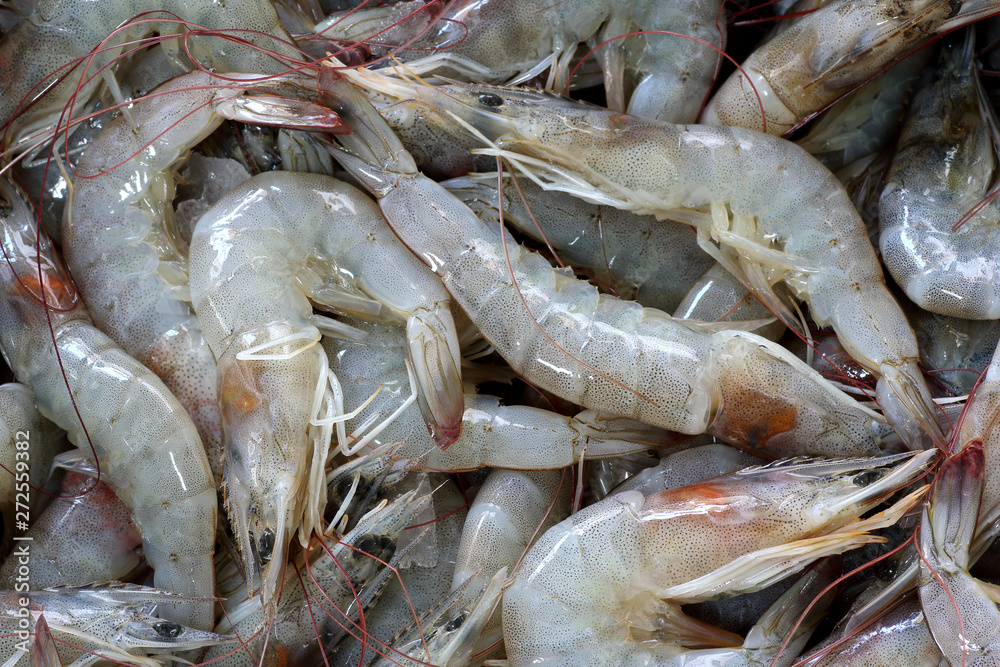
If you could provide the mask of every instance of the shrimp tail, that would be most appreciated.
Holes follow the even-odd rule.
[[[59,657],[57,649],[44,614],[40,614],[37,620],[30,653],[31,659],[31,667],[62,667],[62,663]]]
[[[695,647],[734,647],[742,644],[742,638],[738,635],[727,631],[687,615],[676,605],[666,603],[660,608],[656,616],[657,628],[665,634],[681,638],[684,646]]]
[[[923,439],[925,434],[929,437],[935,446],[943,450],[947,450],[947,439],[930,408],[933,403],[915,360],[908,359],[902,364],[884,363],[878,369],[882,376],[879,380],[876,389],[877,398],[888,421],[904,441],[912,447]]]
[[[443,448],[455,441],[461,435],[464,410],[464,396],[460,372],[460,349],[452,316],[447,304],[439,304],[435,310],[418,309],[407,321],[407,334],[410,358],[418,383],[417,401],[433,439]]]
[[[378,165],[387,171],[401,173],[413,173],[417,171],[416,164],[399,139],[371,104],[356,87],[333,67],[323,67],[318,79],[317,86],[320,102],[325,106],[334,110],[341,121],[351,128],[351,133],[338,135],[338,142],[349,153],[369,165]],[[362,173],[344,162],[345,167],[378,196],[380,190],[385,191],[385,184],[380,188],[371,182],[373,177]],[[332,57],[329,62],[339,66],[339,61]]]
[[[983,483],[985,456],[982,441],[975,440],[942,463],[935,481],[933,496],[921,528],[922,540],[925,546],[930,536],[939,565],[949,571],[966,570],[970,564],[970,545],[975,534]]]

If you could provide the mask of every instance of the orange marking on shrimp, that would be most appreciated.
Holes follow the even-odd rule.
[[[234,364],[227,364],[223,371],[220,386],[220,402],[226,411],[237,411],[244,414],[250,413],[257,409],[262,399],[259,394],[245,376],[238,361]]]

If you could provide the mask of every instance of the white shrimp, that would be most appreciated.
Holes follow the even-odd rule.
[[[626,491],[637,491],[645,496],[658,492],[687,486],[714,477],[729,474],[748,467],[765,463],[763,459],[726,445],[718,444],[707,444],[670,453],[662,459],[659,464],[632,476],[613,489],[612,493],[620,493]]]
[[[775,320],[765,306],[731,273],[718,263],[711,267],[694,283],[673,312],[674,317],[713,322],[734,322],[757,320],[770,322],[753,330],[756,334],[773,341],[779,341],[786,329],[781,320]]]
[[[938,470],[930,501],[924,507],[919,536],[920,546],[920,571],[919,594],[929,630],[948,663],[953,666],[981,667],[1000,664],[1000,592],[997,587],[974,578],[968,571],[977,558],[969,551],[976,533],[984,478],[995,477],[993,470],[985,466],[984,446],[979,442],[972,442],[946,460]],[[997,528],[990,526],[988,531],[991,538],[996,537]]]
[[[339,81],[331,103],[354,132],[337,139],[355,155],[339,151],[335,157],[376,194],[389,223],[411,249],[428,263],[486,338],[516,371],[533,383],[575,403],[689,434],[708,432],[749,450],[766,451],[769,458],[801,453],[797,446],[807,444],[815,454],[844,455],[848,448],[867,454],[877,445],[873,430],[880,421],[778,345],[751,334],[730,330],[711,333],[653,309],[599,294],[594,286],[555,270],[539,255],[527,251],[495,227],[481,222],[469,208],[433,181],[417,173],[412,162],[379,115],[347,81]],[[324,94],[332,95],[325,81],[326,69],[319,82]]]
[[[160,380],[93,326],[84,307],[76,301],[71,283],[47,242],[36,237],[36,220],[24,195],[6,180],[0,180],[0,190],[7,205],[0,214],[6,260],[0,263],[0,283],[4,288],[0,306],[0,346],[8,363],[17,376],[32,388],[39,411],[68,432],[71,442],[88,450],[93,445],[103,478],[133,511],[135,522],[143,537],[144,556],[153,569],[156,587],[195,596],[214,591],[214,553],[217,501],[216,489],[200,438],[188,414]],[[170,618],[196,628],[211,628],[213,619],[211,600],[166,611]],[[48,313],[39,301],[43,294],[50,308]]]
[[[376,307],[375,311],[407,324],[410,356],[419,378],[421,406],[438,439],[450,443],[461,433],[463,403],[458,342],[449,306],[450,297],[437,280],[394,236],[374,203],[358,189],[327,176],[271,172],[252,178],[220,200],[200,220],[193,235],[190,256],[192,304],[218,361],[225,458],[225,500],[249,580],[259,573],[265,602],[277,599],[290,538],[300,527],[303,544],[320,522],[326,499],[323,472],[329,445],[329,430],[309,422],[318,418],[330,371],[315,322],[326,328],[337,322],[312,316],[312,302],[327,308],[351,309]]]
[[[920,73],[931,61],[933,52],[929,48],[920,50],[908,56],[896,65],[878,75],[828,109],[810,125],[808,133],[796,142],[835,173],[846,165],[890,147],[898,132],[901,119],[909,98],[909,92]]]
[[[491,473],[478,492],[469,510],[463,531],[452,581],[452,591],[456,589],[470,577],[478,573],[489,579],[504,566],[511,571],[536,538],[569,515],[570,494],[572,485],[570,475],[563,471],[516,472],[496,470]]]
[[[247,647],[236,652],[225,646],[213,648],[204,659],[216,667],[253,666],[261,659],[265,665],[287,664],[294,665],[315,664],[324,652],[348,634],[359,632],[345,612],[370,586],[383,567],[394,560],[403,530],[412,519],[428,505],[429,497],[417,498],[412,490],[388,504],[384,503],[365,516],[351,532],[320,548],[307,569],[301,565],[298,573],[290,569],[286,574],[288,581],[278,605],[278,615],[269,636],[264,631],[267,616],[259,598],[250,599],[229,613],[216,629],[220,633],[235,633],[247,642]]]
[[[800,577],[776,600],[765,609],[740,646],[733,648],[682,650],[675,656],[656,663],[657,667],[790,667],[801,649],[808,641],[812,633],[823,619],[835,596],[835,587],[830,587],[841,568],[839,559],[831,558],[823,561]]]
[[[190,149],[219,126],[228,117],[241,117],[250,108],[256,121],[334,126],[337,119],[314,106],[300,105],[298,114],[275,104],[275,99],[244,99],[244,89],[228,81],[219,89],[221,82],[200,71],[178,77],[156,89],[156,97],[134,104],[131,118],[140,125],[137,132],[123,115],[111,121],[89,146],[77,166],[78,177],[71,188],[63,231],[63,250],[66,261],[97,326],[125,350],[159,376],[188,411],[197,426],[217,479],[222,478],[221,427],[218,406],[215,360],[189,303],[186,243],[173,231],[169,214],[174,193],[174,168],[185,159]],[[228,78],[256,78],[237,74]],[[307,119],[306,109],[316,114]]]
[[[894,665],[906,665],[910,667],[938,667],[947,664],[928,629],[927,619],[916,597],[911,597],[879,618],[869,627],[864,628],[833,649],[820,648],[803,658],[803,667],[890,667]]]
[[[206,69],[221,72],[246,71],[264,75],[281,73],[289,67],[269,55],[269,51],[290,61],[300,58],[269,0],[227,0],[224,12],[212,1],[162,0],[153,7],[156,11],[129,25],[105,42],[87,66],[86,78],[95,77],[76,91],[82,66],[57,83],[56,79],[68,74],[66,66],[86,56],[116,29],[140,14],[148,13],[152,6],[143,0],[110,0],[97,3],[78,0],[40,0],[31,15],[17,24],[0,42],[0,89],[5,91],[0,104],[0,125],[5,125],[22,108],[6,140],[15,143],[28,135],[53,123],[74,93],[77,112],[83,110],[101,82],[107,83],[118,100],[124,99],[111,69],[101,70],[121,54],[125,44],[157,33],[161,35],[183,34],[189,30],[181,22],[190,22],[190,27],[235,32],[243,43],[205,36],[192,37],[187,44],[194,58]],[[174,38],[164,43],[179,73],[191,68],[182,44]],[[33,101],[31,109],[22,110]]]
[[[579,512],[547,532],[528,552],[502,602],[506,651],[512,667],[540,662],[564,665],[603,664],[660,664],[678,653],[677,640],[729,642],[729,634],[697,622],[681,613],[680,604],[759,589],[790,574],[816,558],[877,540],[865,531],[892,524],[918,501],[923,489],[896,504],[892,510],[860,522],[855,519],[909,481],[928,465],[935,454],[933,449],[913,456],[812,463],[787,462],[747,470],[700,484],[646,496],[634,491],[616,494]]]
[[[943,47],[934,65],[925,70],[903,126],[879,202],[880,248],[887,269],[913,302],[929,311],[963,319],[1000,319],[1000,288],[996,285],[1000,258],[1000,236],[996,232],[1000,209],[993,200],[982,201],[996,187],[998,171],[994,145],[1000,133],[992,106],[980,84],[972,31],[966,31],[964,38]],[[959,229],[953,227],[965,219]]]
[[[701,116],[700,122],[711,125],[735,126],[781,135],[796,127],[900,58],[934,37],[999,11],[1000,5],[996,0],[972,0],[956,4],[947,0],[927,0],[860,2],[838,0],[801,18],[756,50],[713,96]]]
[[[778,282],[809,305],[813,319],[822,326],[830,325],[853,358],[881,375],[877,390],[879,401],[890,422],[908,442],[919,442],[923,429],[940,448],[946,446],[927,387],[919,369],[917,343],[902,311],[889,292],[862,221],[837,179],[810,155],[790,142],[745,129],[670,125],[624,115],[535,91],[471,85],[409,86],[378,79],[370,73],[352,69],[344,74],[362,84],[412,98],[405,103],[446,123],[459,124],[491,146],[483,152],[503,156],[546,188],[569,192],[590,201],[667,218],[688,220],[698,228],[700,243],[787,325],[801,331],[797,305],[774,290]],[[440,257],[441,245],[430,241],[440,228],[411,233],[387,215],[396,232],[440,272],[457,270]],[[460,232],[452,228],[436,237],[454,242]],[[468,238],[471,223],[455,223]],[[506,265],[504,251],[492,263]],[[411,214],[408,225],[419,227]],[[560,370],[567,362],[554,360]]]

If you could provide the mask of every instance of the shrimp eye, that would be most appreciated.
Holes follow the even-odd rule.
[[[497,95],[488,93],[478,95],[478,101],[485,106],[492,107],[500,107],[503,103],[503,99]]]
[[[275,534],[269,529],[265,529],[259,541],[259,545],[258,550],[261,561],[265,562],[269,562],[271,558],[275,544]]]
[[[466,618],[466,614],[464,612],[451,620],[445,627],[445,632],[452,632],[456,630],[461,627],[464,622]]]
[[[161,638],[168,639],[177,638],[181,633],[183,629],[181,625],[171,622],[159,622],[154,625],[154,629]]]
[[[889,581],[895,578],[897,573],[897,563],[891,560],[889,561],[885,561],[877,570],[876,575],[880,580]]]
[[[872,470],[860,473],[853,478],[853,483],[860,487],[865,487],[879,480],[882,476],[880,472]]]
[[[355,547],[358,551],[369,555],[375,553],[379,546],[379,539],[373,535],[365,535],[358,540]]]
[[[382,560],[389,559],[395,553],[396,545],[394,541],[388,537],[384,536],[379,539],[381,552],[380,556]]]

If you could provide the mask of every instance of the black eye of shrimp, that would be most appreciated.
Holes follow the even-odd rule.
[[[159,622],[154,625],[154,629],[161,638],[168,639],[178,638],[182,631],[182,626],[176,623],[170,622]]]
[[[478,96],[478,101],[485,106],[492,107],[498,107],[503,105],[503,99],[497,95],[489,93],[483,93]]]
[[[882,476],[880,472],[872,470],[860,473],[854,477],[853,482],[856,485],[860,487],[865,487],[879,480]]]
[[[374,535],[365,535],[356,542],[355,547],[357,550],[365,554],[373,554],[379,546],[379,538]]]
[[[259,541],[259,555],[262,562],[269,562],[271,558],[275,544],[275,534],[269,529],[265,529]]]
[[[466,617],[465,612],[457,616],[450,621],[445,627],[445,632],[452,632],[456,630],[462,626]]]

